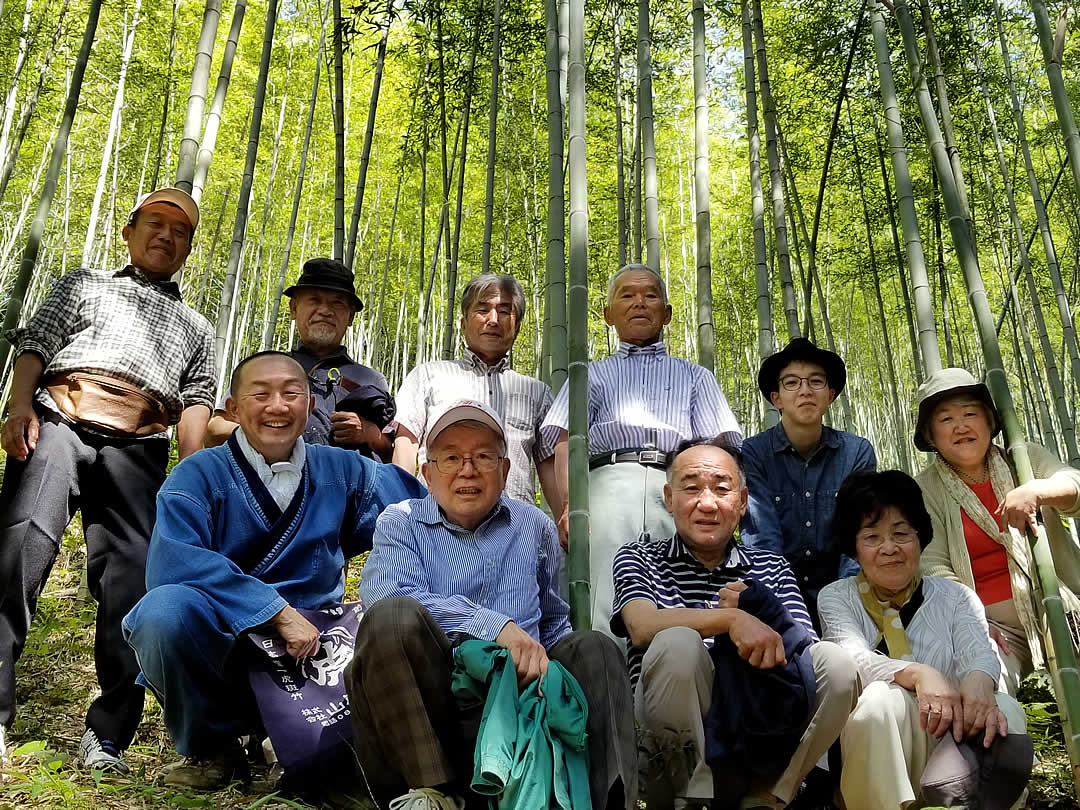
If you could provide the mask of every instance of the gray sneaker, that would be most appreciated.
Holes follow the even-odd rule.
[[[128,775],[130,769],[123,756],[123,751],[118,749],[111,740],[100,740],[94,730],[87,728],[81,740],[78,753],[79,759],[84,767],[93,770],[109,771],[123,775]]]

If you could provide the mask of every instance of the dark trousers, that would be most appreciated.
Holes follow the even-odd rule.
[[[473,748],[483,706],[458,706],[450,688],[452,662],[450,641],[428,611],[412,598],[391,598],[374,603],[361,621],[353,660],[346,669],[346,685],[349,696],[357,757],[373,798],[382,805],[415,787],[445,787],[466,797],[473,767]],[[570,633],[547,651],[550,658],[558,661],[576,678],[585,695],[589,711],[587,723],[590,787],[594,810],[636,807],[637,761],[631,693],[623,655],[614,642],[596,631]]]
[[[81,509],[87,550],[87,578],[90,592],[98,603],[95,660],[101,693],[87,711],[86,724],[100,736],[125,749],[133,738],[142,713],[144,690],[134,683],[139,670],[135,657],[121,635],[121,620],[145,592],[146,553],[154,521],[156,495],[167,474],[168,442],[164,439],[131,440],[100,437],[69,426],[53,414],[40,412],[41,430],[37,446],[23,463],[8,456],[0,498],[0,724],[11,725],[16,701],[14,666],[22,651],[37,602],[56,558],[64,530],[77,509]]]

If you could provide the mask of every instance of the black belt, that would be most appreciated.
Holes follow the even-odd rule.
[[[662,469],[666,468],[667,454],[661,451],[653,449],[641,449],[631,448],[629,449],[621,449],[608,453],[595,455],[590,458],[589,466],[590,470],[611,464],[630,462]]]

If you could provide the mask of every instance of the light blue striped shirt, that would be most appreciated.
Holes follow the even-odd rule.
[[[432,495],[388,506],[377,520],[372,551],[364,568],[359,594],[365,605],[394,596],[409,596],[424,605],[447,635],[463,634],[492,642],[508,621],[514,622],[547,648],[570,632],[568,605],[558,595],[559,545],[555,523],[537,507],[502,495],[492,514],[472,532],[448,521]]]
[[[727,432],[735,441],[742,440],[740,427],[713,375],[700,365],[667,355],[663,341],[641,347],[621,341],[614,356],[588,364],[588,395],[589,453],[593,455],[628,448],[639,448],[651,444],[664,453],[673,451],[683,440],[714,437]],[[557,440],[560,430],[568,429],[568,407],[569,385],[564,385],[556,397],[541,427],[541,434],[548,442]]]

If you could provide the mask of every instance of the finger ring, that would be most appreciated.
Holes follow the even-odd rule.
[[[930,714],[939,714],[941,713],[941,709],[937,707],[931,707],[929,711]]]

